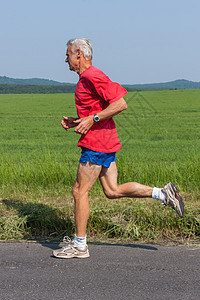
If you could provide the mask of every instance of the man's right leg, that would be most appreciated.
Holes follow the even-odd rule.
[[[117,180],[118,175],[116,163],[112,162],[109,168],[107,168],[103,167],[99,177],[105,194],[107,197],[113,199],[125,197],[136,198],[151,198],[153,189],[152,187],[148,186],[135,182],[129,182],[118,185]]]
[[[157,199],[162,201],[164,206],[169,206],[173,208],[177,212],[180,217],[183,217],[184,213],[184,204],[176,186],[172,182],[168,183],[165,187],[161,188],[154,188],[134,182],[130,182],[118,185],[117,180],[117,168],[115,162],[112,162],[109,168],[103,167],[100,175],[100,179],[104,192],[108,198],[114,199],[115,198],[129,197],[132,198],[151,198]]]

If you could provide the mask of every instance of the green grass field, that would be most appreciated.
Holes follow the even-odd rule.
[[[199,230],[200,224],[199,214],[200,176],[200,90],[175,90],[171,91],[157,91],[128,93],[126,100],[129,108],[115,118],[122,149],[117,155],[117,161],[119,176],[119,183],[130,181],[135,181],[152,186],[162,186],[169,181],[174,181],[184,196],[186,211],[184,219],[180,220],[173,211],[167,208],[163,210],[159,202],[142,200],[107,200],[102,192],[99,182],[95,184],[90,194],[91,200],[91,213],[88,226],[88,236],[105,237],[112,237],[127,238],[139,240],[159,240],[167,237],[174,240],[181,239],[198,238],[200,234]],[[63,115],[70,116],[76,116],[76,111],[73,94],[37,94],[32,95],[0,95],[0,117],[1,129],[0,152],[0,187],[2,202],[0,206],[0,239],[32,238],[36,236],[57,238],[65,234],[74,234],[73,203],[71,193],[71,189],[75,180],[80,151],[76,145],[79,137],[72,130],[67,132],[61,127],[60,123]]]

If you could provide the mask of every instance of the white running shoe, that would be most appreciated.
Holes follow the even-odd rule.
[[[162,188],[162,190],[166,195],[166,197],[164,201],[163,202],[164,208],[165,206],[169,206],[172,208],[177,212],[180,217],[183,217],[184,213],[184,204],[182,198],[178,192],[178,190],[174,183],[170,182]]]
[[[67,245],[60,249],[56,250],[53,251],[53,255],[58,258],[86,258],[90,257],[89,251],[87,245],[86,248],[83,250],[82,250],[74,246],[74,241],[73,241],[68,237],[64,237],[63,242],[65,242]]]

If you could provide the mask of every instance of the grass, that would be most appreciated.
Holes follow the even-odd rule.
[[[191,202],[186,202],[186,208],[185,217],[180,219],[171,208],[162,209],[160,203],[154,200],[132,200],[128,199],[114,200],[110,201],[103,197],[96,199],[90,199],[90,207],[91,211],[88,223],[88,230],[87,234],[90,239],[94,238],[98,240],[108,238],[112,238],[122,240],[158,242],[168,241],[182,243],[190,241],[199,241],[200,231],[200,218],[199,220],[200,209],[199,198],[195,200],[187,196]],[[1,200],[0,213],[1,217],[0,222],[0,232],[1,240],[20,240],[24,239],[33,240],[38,239],[48,241],[55,241],[59,240],[65,235],[73,236],[74,228],[73,203],[70,198],[63,198],[61,202],[57,199],[49,197],[45,201],[44,198],[35,200]]]
[[[190,239],[199,239],[200,220],[199,216],[200,208],[199,202],[200,198],[199,186],[200,178],[199,134],[200,124],[200,105],[199,100],[200,90],[178,90],[174,91],[165,91],[129,93],[126,98],[128,105],[128,110],[115,117],[119,136],[123,148],[117,155],[118,174],[119,183],[130,181],[135,181],[152,186],[162,186],[171,180],[175,182],[184,196],[186,210],[185,217],[181,220],[170,208],[163,209],[157,201],[129,199],[113,200],[108,200],[104,197],[99,181],[95,184],[90,194],[90,202],[91,212],[88,224],[88,236],[100,239],[104,237],[145,241],[159,241],[165,239],[184,241]],[[62,115],[75,116],[74,98],[73,94],[48,95],[0,95],[0,119],[1,129],[0,152],[0,197],[2,198],[0,208],[0,240],[44,238],[50,240],[55,240],[64,235],[72,236],[74,232],[73,203],[71,195],[71,189],[75,180],[80,151],[76,145],[79,137],[72,130],[66,133],[60,125]]]

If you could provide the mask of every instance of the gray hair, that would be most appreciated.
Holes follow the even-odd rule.
[[[72,53],[76,53],[76,52],[79,48],[85,59],[88,60],[88,59],[92,60],[93,51],[91,42],[88,39],[84,38],[81,38],[77,39],[70,39],[67,43],[67,47],[70,46],[72,46],[72,50],[71,48]]]

